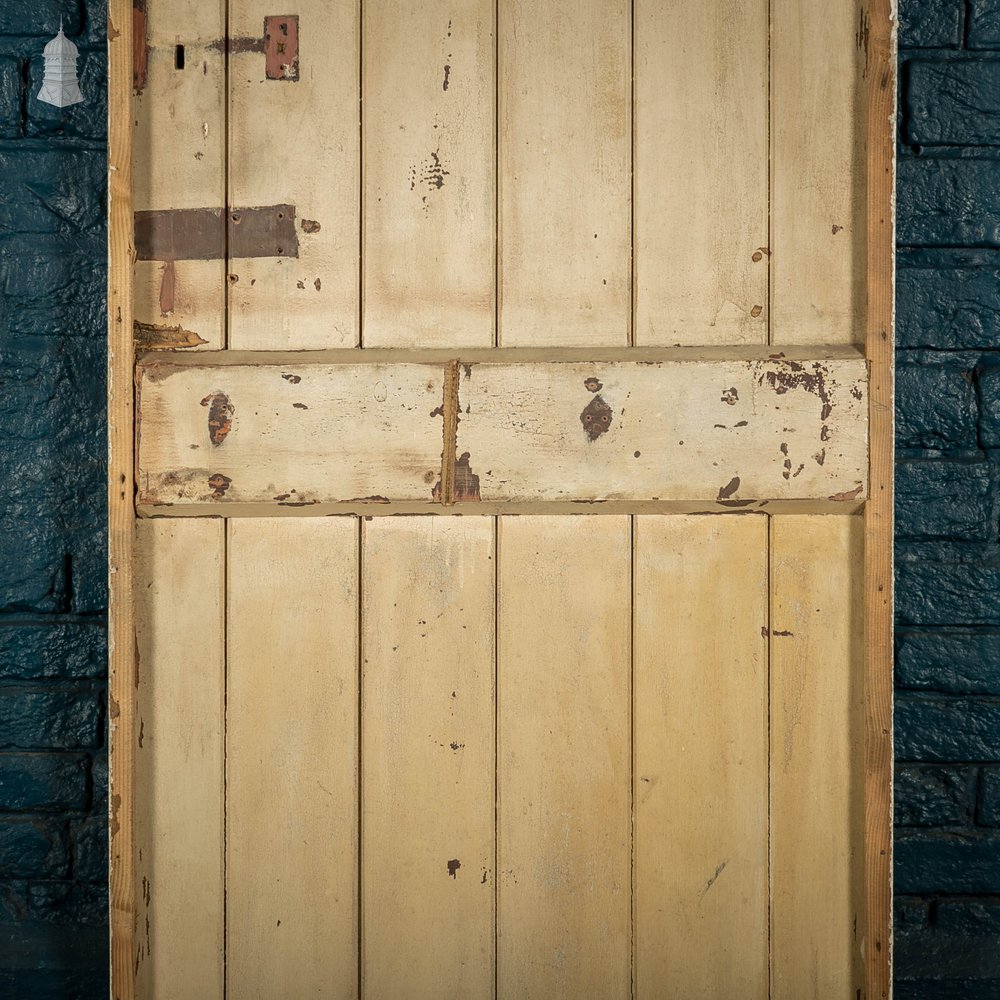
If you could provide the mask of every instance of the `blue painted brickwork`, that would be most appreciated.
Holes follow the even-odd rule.
[[[0,997],[95,999],[106,994],[105,612],[103,511],[104,395],[104,0],[1,0],[0,7],[0,437],[0,866]],[[896,972],[898,1000],[1000,998],[1000,0],[901,0],[898,328],[899,363]],[[62,112],[36,103],[42,45],[57,29],[59,18],[80,47],[85,105]]]
[[[900,0],[900,114],[898,182],[897,398],[896,887],[895,979],[897,1000],[1000,999],[1000,0]]]
[[[104,493],[105,413],[105,223],[106,12],[104,0],[0,0],[0,529],[0,997],[19,1000],[94,999],[107,996],[106,784],[105,709],[106,674]],[[42,75],[42,46],[58,30],[60,15],[66,32],[81,49],[79,69],[86,104],[61,111],[34,100]]]

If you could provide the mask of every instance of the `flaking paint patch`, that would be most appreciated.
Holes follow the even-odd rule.
[[[201,399],[201,406],[209,408],[208,421],[208,429],[209,437],[213,445],[217,446],[222,445],[232,428],[232,418],[234,410],[229,398],[225,393],[217,391]]]
[[[758,379],[758,384],[762,386],[766,383],[778,395],[782,395],[793,389],[800,388],[817,396],[822,403],[821,420],[826,421],[832,412],[832,406],[826,381],[827,369],[819,363],[813,363],[811,372],[804,364],[794,361],[785,361],[780,367],[773,366],[764,371]]]
[[[212,492],[212,499],[222,499],[232,483],[232,479],[220,473],[213,473],[208,480],[208,485]]]
[[[185,329],[178,325],[174,326],[147,324],[136,321],[133,325],[133,335],[135,346],[138,350],[168,350],[193,348],[208,343],[205,339],[199,336],[196,332]]]
[[[596,395],[584,408],[580,415],[580,420],[588,440],[594,441],[609,430],[613,417],[613,411],[600,394]]]

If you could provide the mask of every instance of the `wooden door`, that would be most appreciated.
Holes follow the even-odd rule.
[[[288,14],[254,0],[112,0],[110,228],[112,939],[114,997],[172,1000],[339,998],[871,998],[889,996],[892,140],[894,37],[889,0],[303,0]]]

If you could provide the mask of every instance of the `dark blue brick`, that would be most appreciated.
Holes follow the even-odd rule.
[[[77,64],[79,84],[85,101],[62,109],[37,100],[44,72],[43,58],[40,52],[31,62],[27,106],[27,136],[73,136],[100,140],[107,135],[107,80],[106,57],[103,51],[81,54]]]
[[[0,674],[4,679],[95,678],[103,676],[106,671],[107,644],[106,633],[103,623],[85,624],[41,624],[5,623],[0,620]]]
[[[1000,0],[970,0],[970,10],[967,34],[969,47],[975,49],[1000,49]],[[904,5],[908,5],[914,0],[904,0]]]
[[[895,754],[898,761],[933,761],[950,762],[1000,761],[1000,698],[918,695],[899,693],[895,703]]]
[[[971,818],[975,776],[975,769],[968,767],[955,767],[912,765],[900,765],[895,771],[895,824],[903,826],[955,826],[966,822]]]
[[[8,58],[0,58],[0,138],[18,138],[22,132],[21,112],[22,100],[22,73],[20,60]]]
[[[922,931],[901,931],[895,938],[895,960],[912,978],[943,981],[975,978],[1000,979],[1000,950],[992,939],[971,937],[960,934],[947,933],[935,925]]]
[[[902,625],[1000,625],[1000,548],[986,548],[970,543],[922,542],[918,543],[898,543],[896,547],[896,621]]]
[[[930,632],[898,631],[896,638],[896,661],[897,683],[904,688],[974,694],[979,693],[1000,695],[1000,635],[996,632],[949,629]]]
[[[61,812],[68,810],[84,810],[88,800],[88,760],[84,755],[64,753],[6,753],[0,753],[0,811],[28,811]]]
[[[987,767],[982,769],[979,791],[979,801],[976,815],[976,819],[979,824],[992,827],[1000,827],[1000,767]],[[1000,929],[1000,904],[998,904],[997,915],[998,915],[997,928]]]
[[[1000,143],[1000,59],[976,59],[913,60],[908,64],[909,74],[906,90],[906,130],[908,143],[920,146],[947,145],[995,145]]]
[[[897,347],[904,348],[964,349],[1000,346],[1000,268],[950,268],[942,269],[901,267],[897,273]]]
[[[18,151],[0,150],[0,172],[7,180],[0,188],[0,231],[28,234],[53,234],[71,237],[103,226],[105,203],[104,183],[106,170],[104,153],[84,150],[52,147],[44,150]]]
[[[941,48],[958,47],[961,39],[962,0],[902,0],[899,6],[899,43],[901,47],[924,48]]]
[[[978,376],[980,395],[980,442],[984,448],[1000,448],[1000,367],[991,366],[980,370]]]
[[[65,878],[69,871],[69,854],[65,827],[63,823],[35,818],[16,819],[9,816],[0,818],[0,878]]]
[[[1000,835],[966,834],[926,831],[899,830],[895,839],[895,890],[900,893],[917,894],[943,893],[1000,894]]]
[[[107,873],[105,866],[104,883],[89,883],[77,881],[32,881],[27,885],[25,896],[31,919],[43,922],[103,927],[107,924],[107,907],[108,895],[106,883]]]
[[[83,820],[70,822],[70,836],[73,858],[73,876],[75,880],[98,883],[108,878],[108,829],[105,815],[96,815]]]
[[[1000,935],[1000,899],[984,898],[980,899],[954,898],[939,900],[935,906],[935,925],[948,933],[955,934],[981,935],[985,934]]]
[[[71,37],[79,34],[82,24],[82,4],[77,0],[4,0],[0,7],[0,35],[32,35],[41,37],[46,41],[59,30],[61,21],[65,33]]]
[[[946,354],[913,351],[900,353],[897,357],[897,405],[896,434],[897,446],[901,448],[943,451],[976,451],[978,444],[978,401],[973,379],[978,357],[964,353]]]
[[[907,896],[896,893],[893,900],[893,927],[898,930],[904,928],[913,930],[926,928],[929,924],[930,907],[927,900],[920,897]]]
[[[15,689],[0,689],[0,749],[72,749],[93,748],[100,743],[101,693],[85,690]]]
[[[900,159],[897,168],[898,187],[897,208],[897,241],[902,246],[979,246],[1000,247],[1000,158],[943,158],[919,157]]]
[[[998,531],[994,466],[986,462],[924,461],[902,461],[896,465],[896,533],[898,538],[948,538],[986,541],[996,540]]]
[[[893,996],[895,1000],[998,1000],[1000,996],[1000,979],[962,979],[948,980],[932,979],[928,980],[918,979],[912,980],[905,978],[905,967],[898,956],[894,956],[895,982]]]
[[[23,964],[7,966],[7,971],[0,969],[0,997],[22,1000],[101,1000],[109,995],[109,975],[106,963],[99,968],[93,968],[96,957],[104,953],[99,936],[92,937],[85,950],[76,935],[73,953],[91,954],[91,968],[80,968],[80,958],[71,959],[68,965],[57,968],[46,966],[38,968],[25,968]],[[63,952],[67,950],[61,943],[53,947],[51,927],[37,939],[23,942],[21,934],[11,934],[14,939],[9,951],[39,955],[38,961],[53,951]],[[0,949],[0,961],[3,953]]]

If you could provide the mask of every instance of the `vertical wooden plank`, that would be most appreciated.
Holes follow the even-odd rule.
[[[774,516],[771,531],[771,745],[772,997],[781,1000],[854,996],[865,985],[861,947],[864,930],[863,867],[863,810],[864,698],[863,599],[858,570],[864,562],[863,520],[857,516]]]
[[[863,0],[832,0],[828,3],[804,3],[799,0],[771,0],[771,99],[772,229],[771,342],[777,344],[860,344],[864,341],[865,273],[865,101],[863,78],[869,36],[862,10]]]
[[[136,639],[138,650],[138,740],[136,758],[136,788],[142,791],[135,804],[138,910],[136,941],[137,995],[145,1000],[222,1000],[224,988],[224,715],[225,711],[224,524],[216,519],[141,520],[137,527]]]
[[[294,256],[233,257],[229,262],[230,347],[241,349],[315,349],[357,346],[358,340],[359,218],[359,0],[300,0],[287,18],[264,0],[230,0],[229,127],[229,207],[239,208],[285,204],[293,207],[297,246]]]
[[[225,192],[225,61],[224,48],[226,0],[179,0],[170,3],[154,2],[142,3],[148,44],[145,84],[135,98],[134,154],[137,165],[134,175],[134,208],[136,212],[181,209],[219,209],[218,223],[221,241]],[[202,348],[224,347],[225,261],[185,259],[181,248],[178,259],[136,260],[134,275],[135,321],[148,327],[181,328],[203,341]],[[189,237],[181,228],[173,236],[180,247]]]
[[[494,668],[494,519],[406,517],[375,519],[364,524],[362,822],[363,989],[367,999],[492,997],[494,980],[495,809]]]
[[[134,435],[133,418],[132,254],[133,234],[132,183],[133,106],[131,97],[133,66],[132,23],[134,16],[131,0],[110,0],[108,15],[109,130],[108,135],[108,500],[109,663],[108,720],[109,737],[109,907],[111,1000],[133,1000],[135,994],[134,953],[136,904],[133,808],[135,789],[136,724],[134,582],[135,520],[133,504]]]
[[[875,1000],[889,997],[891,988],[892,892],[893,551],[893,510],[894,430],[893,426],[894,274],[894,197],[897,40],[893,0],[874,0],[866,7],[869,29],[867,55],[867,286],[866,353],[869,363],[869,498],[865,508],[865,827],[864,832],[866,909],[865,932],[866,996]]]
[[[227,767],[227,996],[232,1000],[266,999],[281,996],[357,997],[357,929],[358,529],[354,517],[317,519],[236,519],[228,522]]]
[[[625,0],[499,0],[499,341],[504,346],[627,345],[630,335],[631,5]]]
[[[768,997],[768,749],[767,646],[763,626],[767,620],[767,519],[763,517],[640,516],[635,524],[634,746],[636,997]]]
[[[495,16],[493,0],[407,0],[389,5],[372,5],[365,13],[363,30],[364,288],[363,342],[367,347],[491,346],[493,342],[495,275]]]
[[[724,4],[692,0],[664,3],[659,0],[637,0],[635,7],[635,162],[634,169],[635,343],[641,345],[766,343],[768,276],[768,0],[745,0]]]
[[[505,998],[618,998],[629,995],[631,966],[630,523],[624,516],[521,516],[500,519],[498,631],[498,996]]]

